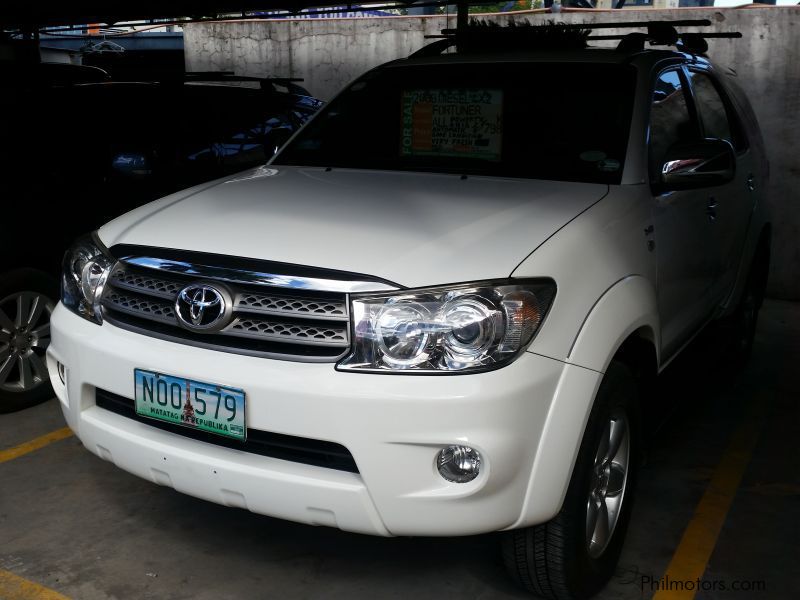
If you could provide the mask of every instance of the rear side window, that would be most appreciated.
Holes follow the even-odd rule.
[[[730,142],[737,151],[743,150],[745,146],[741,129],[738,125],[738,121],[732,111],[731,104],[723,99],[717,86],[709,75],[701,72],[691,71],[689,73],[697,109],[703,125],[705,137],[722,139]]]
[[[651,174],[657,175],[670,147],[677,143],[696,141],[699,137],[699,130],[697,124],[690,111],[685,93],[683,80],[678,70],[670,70],[661,74],[656,81],[653,93],[650,123],[650,150]]]

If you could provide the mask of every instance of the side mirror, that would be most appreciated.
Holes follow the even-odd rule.
[[[668,190],[677,190],[716,186],[729,182],[734,178],[736,163],[734,151],[730,143],[724,140],[716,139],[706,139],[695,142],[675,144],[668,150],[662,167],[660,176],[663,189]]]
[[[152,175],[152,166],[148,157],[143,154],[137,153],[119,153],[114,156],[112,160],[111,167],[114,174],[127,178],[142,179]]]

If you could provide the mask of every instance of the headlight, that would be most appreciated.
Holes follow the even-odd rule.
[[[553,281],[538,281],[529,283],[479,283],[399,292],[392,295],[365,295],[352,298],[353,346],[352,353],[337,365],[341,370],[417,373],[469,372],[499,367],[512,361],[529,345],[554,297],[556,289]]]
[[[107,277],[115,262],[94,233],[78,239],[65,254],[63,264],[62,275],[61,298],[63,305],[82,317],[99,324],[103,321],[99,303]]]

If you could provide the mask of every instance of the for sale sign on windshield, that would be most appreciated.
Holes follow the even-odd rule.
[[[502,116],[503,94],[502,90],[451,88],[437,89],[404,90],[402,94],[402,113],[401,156],[431,156],[473,158],[495,161],[501,160],[502,138]]]

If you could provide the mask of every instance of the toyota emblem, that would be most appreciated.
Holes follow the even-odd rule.
[[[175,312],[180,323],[185,327],[191,330],[213,330],[218,329],[227,313],[229,305],[222,291],[209,285],[194,284],[183,288],[179,293],[175,305]]]

